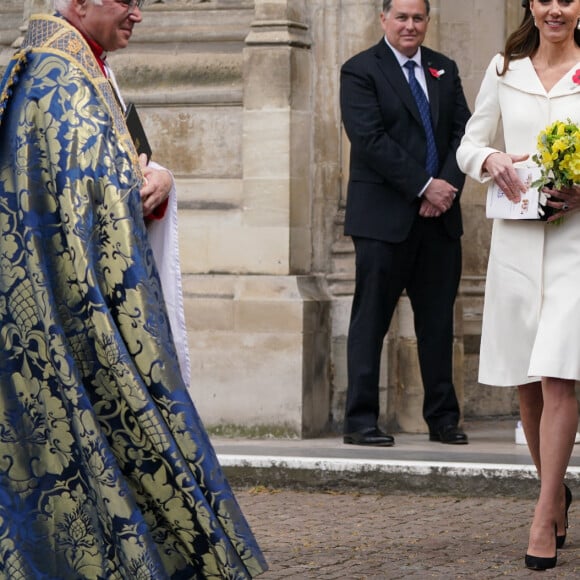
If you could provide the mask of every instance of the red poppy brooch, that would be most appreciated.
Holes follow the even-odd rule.
[[[432,77],[436,79],[440,79],[440,78],[444,73],[445,75],[445,70],[442,69],[438,70],[434,68],[430,68],[428,69]],[[580,72],[580,68],[577,72],[578,73]],[[580,79],[578,82],[580,83]]]

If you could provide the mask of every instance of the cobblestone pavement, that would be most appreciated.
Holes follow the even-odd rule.
[[[309,580],[374,580],[438,578],[442,579],[537,578],[539,573],[525,570],[523,561],[534,504],[533,500],[490,498],[430,497],[414,495],[364,495],[349,493],[335,493],[270,490],[261,488],[237,489],[236,495],[269,563],[270,570],[259,578],[266,580],[282,579]],[[575,513],[573,502],[567,547],[558,552],[558,568],[543,573],[542,578],[580,578],[580,526],[574,527]]]

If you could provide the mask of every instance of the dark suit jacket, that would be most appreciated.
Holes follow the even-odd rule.
[[[426,147],[425,134],[419,113],[405,76],[395,56],[383,38],[377,45],[358,54],[346,62],[341,69],[341,107],[343,124],[351,143],[350,172],[344,234],[371,238],[391,242],[400,242],[406,239],[419,210],[420,200],[417,196],[430,177],[425,169]],[[451,238],[459,238],[463,232],[459,200],[465,177],[457,166],[456,151],[464,132],[465,125],[470,115],[455,62],[439,53],[422,46],[422,62],[425,72],[440,164],[438,177],[447,181],[460,190],[450,210],[440,217]],[[446,71],[437,79],[429,72],[429,68]]]

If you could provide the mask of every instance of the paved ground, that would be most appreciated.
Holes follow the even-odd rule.
[[[580,578],[580,526],[574,526],[576,513],[572,504],[567,547],[559,552],[557,569],[541,574],[524,569],[523,558],[527,544],[527,533],[534,504],[533,500],[486,498],[427,497],[423,496],[309,492],[255,488],[248,490],[237,490],[236,494],[270,565],[270,570],[262,576],[263,580],[285,579],[290,580],[375,580],[440,578],[444,579],[543,578]]]
[[[429,442],[426,435],[396,435],[396,447],[375,449],[344,445],[338,436],[309,440],[238,440],[214,438],[214,445],[238,498],[270,565],[270,570],[262,576],[263,580],[376,580],[409,579],[580,578],[580,501],[580,445],[576,445],[567,478],[575,498],[571,511],[571,525],[566,549],[559,552],[557,569],[542,574],[524,569],[523,561],[538,485],[526,447],[514,443],[514,420],[471,423],[465,426],[471,440],[468,446],[452,446]]]

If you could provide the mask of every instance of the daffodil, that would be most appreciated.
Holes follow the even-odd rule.
[[[565,122],[557,120],[539,133],[537,140],[538,151],[532,158],[541,167],[541,178],[533,184],[541,189],[548,184],[557,189],[563,187],[569,187],[580,181],[580,128],[569,119]]]

